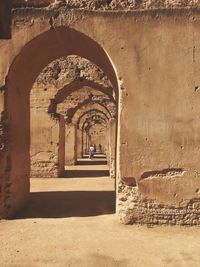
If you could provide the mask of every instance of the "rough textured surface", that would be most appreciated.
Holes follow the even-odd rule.
[[[43,68],[54,60],[76,54],[93,62],[101,68],[111,82],[115,92],[118,111],[117,152],[117,186],[123,180],[126,186],[138,185],[138,204],[142,204],[140,199],[146,199],[148,204],[164,205],[166,212],[171,206],[177,213],[177,207],[182,207],[183,202],[189,203],[198,202],[199,198],[200,179],[199,116],[200,58],[199,23],[200,13],[199,9],[173,9],[151,11],[111,12],[76,10],[71,10],[63,8],[59,10],[41,9],[30,8],[14,11],[13,36],[12,40],[0,41],[0,84],[6,89],[1,98],[0,110],[4,110],[8,121],[8,143],[1,156],[1,177],[3,185],[1,207],[3,217],[11,216],[26,203],[29,191],[29,175],[30,161],[29,146],[30,142],[29,95],[34,82]],[[125,200],[124,207],[117,205],[117,211],[122,217],[131,216],[127,210],[128,204]],[[189,208],[183,212],[187,212],[191,223],[198,208],[190,210],[190,204],[187,204]],[[150,211],[154,214],[153,206],[150,207],[148,215],[151,219]],[[48,117],[44,116],[42,120],[46,123]],[[134,192],[130,191],[130,195],[134,198]],[[167,223],[161,219],[158,223]],[[131,213],[134,218],[134,208]],[[8,180],[10,184],[5,188]],[[178,219],[174,223],[181,223]],[[180,215],[181,220],[186,221]]]
[[[82,58],[78,56],[69,56],[66,58],[61,58],[56,60],[51,63],[46,67],[43,70],[39,75],[36,81],[36,86],[41,84],[46,85],[50,84],[54,85],[58,88],[62,87],[63,85],[75,80],[84,79],[95,81],[98,83],[102,84],[105,86],[111,86],[110,82],[109,82],[108,78],[102,70],[95,64],[86,59]]]
[[[57,153],[47,152],[41,152],[34,155],[32,155],[31,158],[31,171],[30,176],[40,178],[42,174],[44,176],[42,177],[51,178],[55,178],[59,176],[57,166],[58,164]]]
[[[185,200],[181,202],[176,206],[172,205],[168,205],[164,203],[160,203],[152,199],[142,197],[138,190],[138,187],[127,186],[121,182],[118,189],[119,197],[118,204],[120,208],[119,215],[121,222],[125,224],[135,224],[135,223],[151,225],[160,225],[164,224],[173,225],[188,225],[186,226],[199,225],[200,223],[200,200],[198,196],[196,198]]]
[[[60,6],[65,6],[70,9],[75,8],[88,9],[97,10],[95,9],[112,10],[131,10],[142,9],[165,8],[196,7],[200,7],[200,0],[122,0],[124,1],[118,0],[87,0],[89,1],[81,0],[56,0],[30,1],[26,2],[25,0],[15,0],[13,4],[15,8],[16,7],[28,6],[33,7],[31,6],[40,7],[49,6],[49,4],[51,8],[56,8]]]

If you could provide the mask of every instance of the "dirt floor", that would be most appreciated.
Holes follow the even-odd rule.
[[[19,214],[12,220],[0,222],[0,267],[40,267],[44,266],[57,267],[65,267],[69,266],[78,267],[110,267],[114,266],[123,267],[162,267],[166,266],[179,267],[200,266],[200,228],[166,227],[160,227],[148,228],[144,226],[127,226],[120,224],[116,215],[114,207],[115,202],[114,181],[107,177],[89,178],[47,179],[31,179],[32,188],[31,186],[30,202],[26,209]]]

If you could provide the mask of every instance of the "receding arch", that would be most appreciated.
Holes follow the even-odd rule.
[[[80,90],[85,87],[89,87],[93,89],[103,93],[108,96],[113,103],[115,103],[115,100],[113,96],[113,88],[111,87],[106,87],[96,82],[85,79],[81,79],[83,80],[75,80],[61,88],[52,100],[48,109],[48,112],[51,113],[55,113],[58,104],[63,102],[70,94],[79,90]]]
[[[102,127],[105,127],[106,126],[103,122],[99,121],[96,122],[92,121],[85,127],[85,131],[88,132],[90,131],[91,127],[98,125],[102,125]]]
[[[105,109],[110,115],[112,118],[112,115],[110,111],[107,107],[107,106],[103,104],[100,100],[92,100],[92,101],[89,99],[87,99],[82,102],[78,103],[78,105],[76,107],[68,109],[67,112],[67,122],[71,123],[70,122],[74,119],[73,118],[77,111],[81,109],[82,107],[86,106],[91,103],[98,104],[105,108]]]
[[[80,127],[82,119],[84,120],[84,117],[92,113],[102,114],[108,121],[109,119],[109,117],[102,111],[97,109],[93,109],[91,110],[85,111],[78,119],[76,123],[78,128],[82,128]]]
[[[73,122],[76,126],[76,136],[78,141],[77,142],[76,148],[77,152],[77,157],[83,157],[84,151],[85,151],[84,146],[84,136],[85,132],[82,126],[86,121],[86,120],[90,119],[94,117],[94,113],[100,115],[108,124],[109,118],[104,111],[97,109],[90,109],[85,112],[81,113],[83,114],[78,117],[79,116],[76,116],[77,118],[76,122],[75,119]],[[82,125],[79,124],[82,123]],[[100,105],[99,107],[101,107]]]
[[[29,153],[30,145],[30,103],[29,94],[33,84],[39,74],[48,64],[56,59],[70,55],[77,55],[87,59],[99,66],[104,71],[111,82],[117,99],[118,99],[118,83],[115,70],[108,55],[100,45],[92,39],[84,34],[68,27],[61,26],[43,33],[33,39],[24,46],[14,60],[10,67],[6,80],[5,103],[5,111],[8,128],[9,142],[6,146],[4,155],[12,167],[5,171],[4,177],[13,184],[10,190],[9,198],[4,198],[2,203],[5,203],[2,217],[10,217],[25,204],[29,194],[30,186],[29,176],[30,174],[30,157]]]
[[[87,103],[83,105],[81,105],[78,109],[74,110],[73,111],[71,119],[72,117],[72,123],[75,124],[77,120],[83,113],[93,109],[97,109],[100,110],[105,113],[108,118],[112,118],[111,114],[110,113],[106,107],[105,109],[105,106],[98,102],[91,102]]]
[[[91,119],[85,120],[85,121],[82,126],[82,130],[84,130],[89,126],[91,126],[97,124],[101,124],[106,125],[107,123],[104,118],[100,117],[94,120],[90,118]]]
[[[14,78],[20,85],[26,84],[26,90],[30,91],[34,82],[41,71],[51,62],[59,58],[64,57],[71,55],[77,55],[87,59],[94,63],[98,66],[104,71],[111,82],[114,90],[118,97],[118,82],[117,77],[111,62],[107,54],[104,50],[99,44],[89,37],[82,33],[77,31],[74,29],[62,26],[53,29],[49,30],[39,35],[26,44],[22,49],[18,56],[14,60],[9,70],[8,74],[9,82]],[[23,81],[19,78],[22,76],[23,72]]]

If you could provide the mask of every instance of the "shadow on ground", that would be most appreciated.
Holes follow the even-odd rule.
[[[109,176],[109,171],[107,170],[84,170],[78,169],[80,170],[67,170],[63,172],[61,176],[63,177],[61,178],[81,178],[88,177],[86,178],[98,177],[102,177]]]
[[[100,160],[94,159],[96,160],[90,160],[78,161],[77,160],[76,165],[107,165],[107,160]]]
[[[28,205],[21,212],[16,215],[14,219],[37,218],[55,218],[78,217],[84,217],[101,215],[106,214],[115,214],[115,192],[113,191],[62,191],[56,192],[34,192],[30,193],[30,200]]]
[[[106,161],[106,159],[105,155],[99,154],[95,154],[94,157],[94,159],[105,159]],[[89,154],[85,155],[81,158],[85,159],[88,159],[89,158]]]

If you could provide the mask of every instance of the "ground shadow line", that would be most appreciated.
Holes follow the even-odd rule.
[[[84,217],[101,215],[106,214],[115,214],[115,191],[54,191],[52,192],[34,192],[30,193],[30,199],[28,205],[12,219],[40,218],[55,218],[78,217]]]

